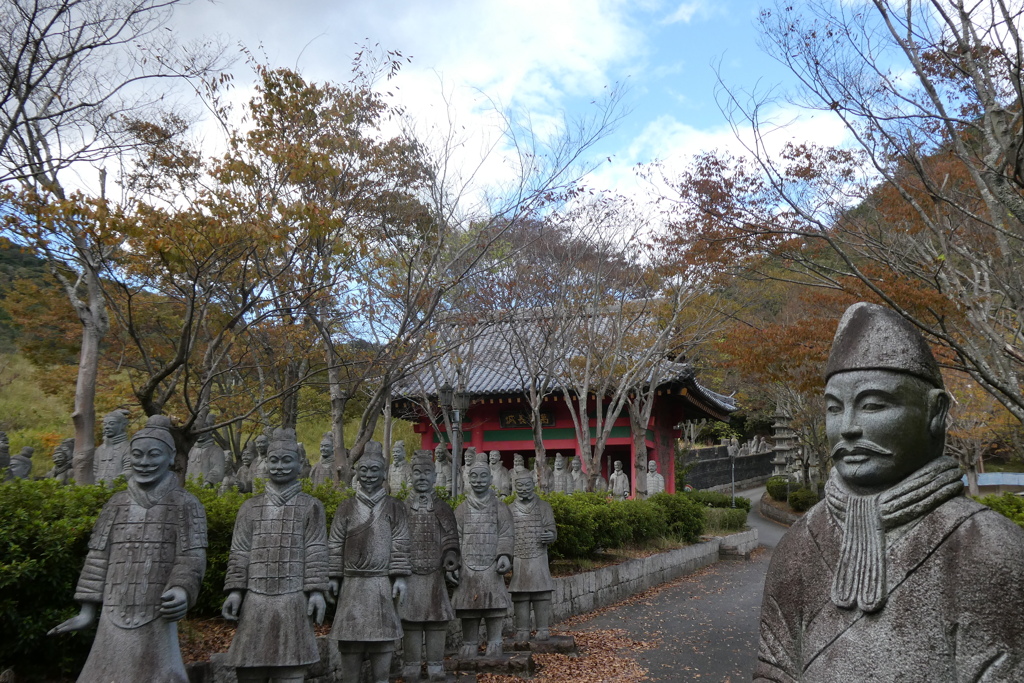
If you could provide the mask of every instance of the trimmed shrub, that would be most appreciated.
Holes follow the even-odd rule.
[[[692,543],[699,541],[701,534],[705,532],[708,507],[695,502],[689,494],[683,493],[672,494],[660,493],[651,497],[648,502],[665,509],[668,520],[668,535],[683,542]]]
[[[818,502],[819,498],[817,492],[806,488],[802,488],[790,493],[788,500],[790,507],[797,512],[805,512]]]
[[[993,494],[975,498],[978,502],[991,508],[995,511],[1005,516],[1020,526],[1024,528],[1024,497],[1018,496],[1011,493],[1003,493],[1001,496]]]
[[[785,476],[777,476],[769,479],[766,485],[767,492],[772,499],[778,502],[787,502],[789,494],[793,487]]]
[[[713,491],[691,491],[684,494],[692,500],[706,507],[721,508],[732,508],[732,495]],[[735,500],[736,504],[736,508],[741,508],[748,513],[751,507],[751,500],[741,496],[736,496]]]
[[[590,557],[598,546],[596,538],[597,524],[593,512],[594,504],[589,504],[585,496],[570,496],[562,494],[554,494],[544,497],[552,506],[556,522],[557,540],[549,546],[549,557],[553,559],[574,558]]]
[[[669,520],[667,511],[663,507],[646,500],[626,500],[613,502],[612,507],[618,509],[630,531],[630,542],[640,544],[646,541],[667,536],[669,532]]]

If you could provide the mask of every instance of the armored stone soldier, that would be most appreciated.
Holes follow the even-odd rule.
[[[500,452],[496,450],[492,450],[489,454],[489,465],[492,477],[492,486],[500,496],[507,496],[511,494],[512,490],[512,485],[509,470],[502,465]]]
[[[189,452],[186,471],[186,479],[198,479],[205,485],[216,487],[223,481],[225,475],[226,463],[225,451],[216,443],[212,430],[200,434],[192,448]],[[213,418],[208,418],[205,422],[207,426],[213,423]]]
[[[46,473],[45,478],[51,478],[56,479],[60,484],[74,483],[72,463],[73,459],[74,438],[64,439],[55,449],[52,455],[52,459],[54,464],[53,468]]]
[[[338,606],[330,637],[337,641],[342,660],[342,683],[354,683],[358,680],[363,653],[369,653],[374,683],[387,683],[395,641],[404,636],[395,605],[396,598],[400,603],[406,594],[407,577],[411,574],[409,529],[404,504],[386,494],[384,487],[386,465],[380,442],[367,442],[356,468],[359,484],[355,496],[340,503],[328,537],[330,593],[337,596]]]
[[[536,488],[543,493],[549,493],[553,491],[553,474],[548,462],[548,457],[545,455],[536,457],[534,463],[533,474]],[[543,469],[544,474],[541,473]]]
[[[656,494],[665,492],[665,481],[664,476],[659,473],[657,467],[659,466],[655,460],[650,460],[648,464],[648,475],[647,479],[648,485],[648,495],[652,496]]]
[[[581,463],[578,457],[574,457],[570,459],[569,476],[568,480],[567,493],[587,492],[587,478],[586,474],[582,472]]]
[[[560,452],[556,452],[554,460],[554,467],[552,475],[552,484],[551,493],[569,493],[569,472],[566,468],[566,464],[564,456]]]
[[[30,478],[32,467],[32,457],[34,453],[34,448],[26,446],[19,453],[11,458],[9,469],[11,478],[14,479],[26,479]]]
[[[1024,531],[998,513],[963,496],[960,466],[944,453],[949,400],[936,359],[916,328],[890,309],[861,302],[850,307],[840,321],[826,367],[825,424],[833,465],[823,500],[788,530],[773,553],[766,579],[760,621],[760,643],[754,682],[827,683],[834,681],[918,681],[932,683],[958,683],[962,681],[1024,681],[1024,632],[1019,621],[1024,608]]]
[[[490,469],[486,459],[480,458],[471,466],[470,483],[464,502],[459,505],[456,512],[462,556],[459,572],[459,584],[452,597],[452,604],[462,623],[463,643],[460,655],[464,658],[476,657],[479,643],[479,627],[481,618],[485,620],[487,635],[487,656],[497,656],[503,653],[501,631],[503,618],[512,604],[502,576],[511,568],[514,545],[514,527],[508,506],[497,498],[491,486]]]
[[[269,437],[266,433],[258,435],[254,441],[255,458],[254,463],[251,467],[253,474],[253,480],[258,479],[267,480],[267,467],[266,458],[268,453]]]
[[[242,464],[238,469],[235,475],[238,490],[242,493],[251,493],[253,490],[253,483],[254,479],[253,472],[253,463],[255,455],[255,448],[252,443],[243,448],[241,454]]]
[[[204,508],[195,497],[183,490],[170,469],[176,451],[168,417],[156,414],[131,438],[130,453],[133,475],[126,490],[114,494],[102,509],[89,542],[89,550],[74,598],[83,605],[79,614],[55,627],[50,634],[85,629],[91,625],[99,612],[99,623],[92,649],[78,679],[81,683],[124,682],[188,683],[179,647],[176,624],[196,600],[205,569],[206,517]]]
[[[521,476],[528,476],[532,477],[534,475],[525,466],[524,456],[518,453],[514,453],[513,458],[513,467],[510,473],[510,477],[514,483],[515,479]]]
[[[388,476],[388,487],[392,495],[398,494],[401,490],[403,485],[408,483],[410,474],[404,445],[404,441],[399,440],[392,446],[392,461]]]
[[[554,586],[548,565],[548,546],[557,539],[557,530],[551,505],[535,496],[535,483],[529,478],[518,478],[515,485],[517,498],[510,507],[514,523],[515,534],[513,575],[509,588],[514,608],[515,636],[516,641],[527,641],[530,635],[530,613],[532,605],[538,640],[548,640],[552,608],[551,598]]]
[[[609,480],[609,486],[613,497],[617,500],[624,500],[630,497],[630,485],[628,477],[623,470],[622,462],[618,460],[614,462],[614,470]]]
[[[315,498],[303,492],[298,478],[301,466],[294,429],[277,429],[268,447],[268,481],[264,492],[245,501],[236,518],[225,582],[226,599],[221,612],[226,619],[240,621],[226,659],[236,669],[239,682],[302,683],[306,666],[320,661],[311,616],[321,624],[326,610],[325,594],[328,588],[328,563],[325,515],[322,504]]]
[[[107,414],[103,419],[103,442],[95,451],[93,465],[94,479],[95,483],[111,483],[119,476],[124,476],[130,478],[132,471],[127,433],[128,420],[129,412],[119,408]]]
[[[407,594],[399,609],[404,634],[403,647],[403,678],[408,682],[419,679],[424,650],[428,677],[432,681],[445,681],[443,658],[447,623],[455,617],[445,584],[445,575],[458,569],[460,562],[458,529],[454,513],[449,505],[437,497],[435,491],[436,474],[430,450],[416,450],[411,461],[411,491],[405,502],[411,540],[411,560],[412,572],[407,581]]]
[[[314,486],[318,486],[322,484],[335,481],[334,466],[334,437],[332,431],[325,432],[320,443],[320,451],[321,459],[312,469],[310,478]]]
[[[434,450],[435,470],[436,478],[435,487],[440,488],[447,493],[450,493],[451,469],[451,463],[448,456],[448,452],[444,445],[439,443]]]
[[[472,468],[478,456],[476,447],[467,447],[463,454],[463,462],[461,471],[462,481],[462,487],[459,492],[462,493],[466,492],[470,489],[469,476]]]

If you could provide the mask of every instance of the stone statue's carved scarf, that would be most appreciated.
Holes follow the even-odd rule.
[[[886,532],[918,520],[948,500],[960,494],[963,488],[959,467],[953,459],[941,455],[892,488],[875,495],[858,495],[851,492],[837,475],[830,477],[825,486],[827,507],[843,530],[841,550],[831,590],[833,604],[845,609],[856,607],[867,613],[877,612],[884,607],[887,597],[886,568]]]
[[[265,493],[268,500],[274,505],[278,507],[282,506],[301,492],[302,486],[300,482],[296,480],[283,486],[279,486],[272,481],[268,482],[265,489]]]
[[[173,489],[178,488],[178,484],[176,478],[173,473],[167,472],[161,480],[149,486],[140,485],[134,478],[128,480],[127,490],[132,499],[141,506],[148,509],[157,504],[167,493]]]
[[[410,495],[412,499],[410,505],[414,511],[418,511],[422,509],[426,511],[433,511],[434,501],[434,496],[433,492],[421,493],[413,491]]]

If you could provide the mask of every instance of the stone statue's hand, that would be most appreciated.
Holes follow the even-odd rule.
[[[340,579],[330,579],[328,585],[328,591],[326,597],[327,601],[333,604],[335,603],[340,590]]]
[[[542,543],[549,544],[555,540],[555,532],[548,530],[546,530],[540,533],[540,539]]]
[[[183,618],[187,611],[187,594],[183,588],[176,586],[172,586],[161,595],[161,605],[159,609],[161,616],[168,621],[177,621]]]
[[[450,550],[445,553],[443,560],[443,567],[446,572],[451,572],[458,569],[460,562],[458,550]]]
[[[243,599],[243,594],[241,590],[234,590],[229,593],[222,606],[222,617],[233,622],[238,619],[240,609]]]
[[[397,577],[393,584],[392,597],[398,601],[398,604],[402,604],[407,590],[407,584],[404,577]]]
[[[87,602],[82,604],[80,612],[76,615],[66,620],[49,631],[46,635],[54,635],[62,633],[82,630],[89,627],[95,619],[97,610],[97,603]]]
[[[510,558],[506,555],[502,555],[498,557],[497,566],[497,572],[501,574],[505,574],[511,569],[512,565]]]
[[[326,613],[326,603],[324,595],[321,591],[313,591],[308,595],[307,610],[307,616],[313,616],[316,624],[322,624]]]

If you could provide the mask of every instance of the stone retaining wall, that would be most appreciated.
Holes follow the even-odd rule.
[[[685,479],[693,488],[705,490],[710,489],[722,490],[722,487],[730,487],[733,475],[733,461],[728,456],[726,448],[721,446],[694,450],[688,459]],[[770,451],[737,457],[735,461],[735,479],[738,489],[742,482],[746,487],[759,485],[770,477],[774,467],[772,463],[775,454]]]
[[[790,526],[801,518],[804,514],[792,512],[775,507],[768,502],[769,495],[766,491],[758,503],[759,514],[767,519],[777,522],[786,526]]]

